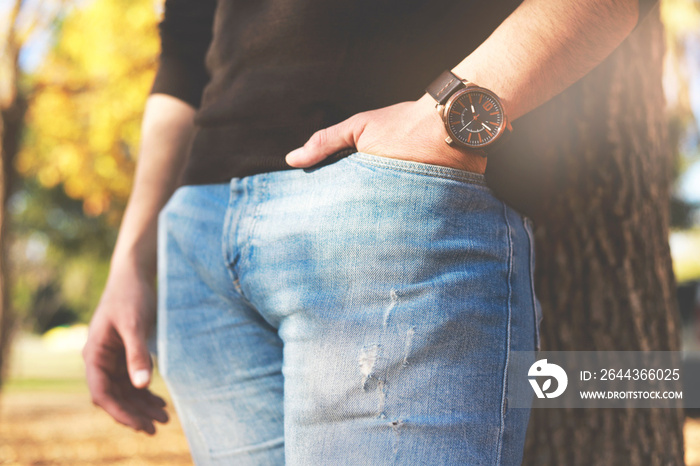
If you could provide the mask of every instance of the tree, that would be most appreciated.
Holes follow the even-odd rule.
[[[130,192],[140,133],[140,122],[148,91],[154,77],[159,47],[156,12],[152,0],[96,0],[71,11],[62,22],[60,36],[42,64],[32,76],[33,90],[26,120],[30,131],[16,162],[19,173],[26,177],[35,177],[46,189],[61,185],[69,197],[82,201],[84,212],[92,217],[107,213],[114,225],[118,224],[122,211]]]
[[[4,208],[9,190],[10,179],[8,172],[17,149],[19,134],[22,123],[24,108],[23,101],[18,90],[19,68],[18,62],[20,46],[17,32],[14,26],[19,13],[21,1],[17,0],[10,11],[10,18],[8,30],[0,56],[3,62],[0,63],[4,84],[0,90],[0,384],[2,383],[6,365],[5,361],[8,353],[11,330],[13,323],[8,310],[7,282],[6,244],[6,238],[7,225]]]
[[[130,190],[141,116],[149,85],[152,81],[158,52],[157,15],[152,0],[97,0],[69,10],[69,0],[39,0],[31,2],[14,0],[8,7],[4,35],[0,52],[0,139],[2,143],[2,164],[0,168],[0,259],[0,385],[13,325],[8,297],[7,268],[7,203],[15,169],[24,177],[35,178],[46,189],[61,186],[67,195],[82,202],[83,211],[93,217],[103,214],[112,228],[117,224]],[[20,54],[38,33],[56,40],[39,69],[27,74],[20,68]]]
[[[37,31],[47,30],[63,6],[63,0],[38,2],[30,8],[26,8],[26,3],[21,0],[15,0],[6,8],[7,14],[0,49],[0,101],[0,387],[6,370],[6,361],[13,324],[13,320],[9,308],[7,262],[7,229],[6,203],[11,190],[13,178],[13,164],[20,145],[20,137],[22,133],[27,103],[26,90],[21,86],[22,74],[19,63],[20,53],[23,48],[33,37]]]
[[[532,218],[536,226],[536,291],[543,307],[542,349],[550,351],[600,350],[621,351],[680,351],[679,323],[668,239],[669,211],[669,189],[672,176],[673,151],[669,142],[661,78],[664,47],[663,29],[657,8],[610,57],[577,84],[518,122],[508,153],[489,162],[491,174],[500,173],[505,181],[497,189],[518,193],[517,206]],[[525,464],[610,465],[620,464],[655,465],[683,463],[683,415],[681,409],[541,409],[532,411],[526,448]]]
[[[158,51],[157,12],[153,0],[94,0],[65,11],[50,47],[42,57],[40,64],[26,73],[24,84],[28,102],[22,144],[14,164],[20,175],[11,205],[12,239],[12,308],[19,327],[41,331],[61,321],[88,320],[102,292],[119,221],[130,191],[139,140],[141,116],[156,67]],[[17,254],[38,241],[44,246],[41,258]],[[47,290],[51,290],[52,299],[46,299]]]

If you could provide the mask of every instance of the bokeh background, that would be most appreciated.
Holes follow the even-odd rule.
[[[184,438],[170,403],[171,423],[161,427],[155,437],[138,434],[118,425],[91,404],[84,380],[80,353],[87,334],[87,324],[106,280],[111,252],[130,190],[137,157],[141,114],[154,75],[159,47],[157,27],[162,8],[162,0],[0,0],[0,133],[5,171],[4,189],[7,194],[0,207],[5,246],[2,255],[7,293],[2,294],[4,339],[11,338],[0,399],[0,464],[36,465],[41,464],[191,464]],[[678,285],[679,307],[684,325],[683,342],[684,351],[700,351],[700,2],[691,0],[661,0],[661,12],[666,31],[666,58],[664,64],[665,109],[676,155],[676,179],[671,207],[672,227],[670,243]],[[687,464],[700,465],[700,422],[689,416],[685,428]],[[168,398],[164,383],[156,376],[154,390]]]

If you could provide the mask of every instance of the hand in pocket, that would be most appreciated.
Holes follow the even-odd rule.
[[[477,173],[485,173],[486,159],[476,154],[449,146],[444,140],[447,135],[440,117],[431,98],[426,95],[417,101],[405,102],[371,111],[359,113],[340,123],[316,132],[303,146],[289,153],[285,159],[291,167],[306,168],[314,165],[342,149],[353,148],[360,152],[386,157],[449,167]]]

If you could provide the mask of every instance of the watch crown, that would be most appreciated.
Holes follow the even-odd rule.
[[[445,140],[446,143],[451,146],[453,145],[453,140],[449,137],[448,136]]]

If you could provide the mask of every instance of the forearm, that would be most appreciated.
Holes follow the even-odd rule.
[[[157,221],[158,214],[178,185],[187,156],[187,152],[193,128],[194,108],[182,101],[164,94],[153,94],[148,98],[143,119],[140,153],[135,176],[134,185],[121,225],[117,242],[112,259],[112,270],[126,266],[144,273],[150,278],[154,277],[156,271]]]
[[[497,93],[511,122],[542,104],[585,75],[608,56],[636,26],[639,8],[638,0],[526,0],[473,52],[453,69],[454,74]],[[358,114],[336,125],[317,131],[303,146],[287,154],[287,162],[291,167],[303,168],[313,166],[331,154],[345,148],[354,148],[360,152],[454,168],[484,174],[487,159],[468,149],[445,144],[445,126],[435,110],[435,100],[426,93],[416,102],[404,102],[388,107]]]
[[[613,51],[636,25],[638,13],[638,0],[578,0],[574,2],[555,0],[525,0],[476,50],[456,66],[453,71],[456,75],[492,90],[501,98],[511,121],[534,109],[562,91],[585,75]]]

